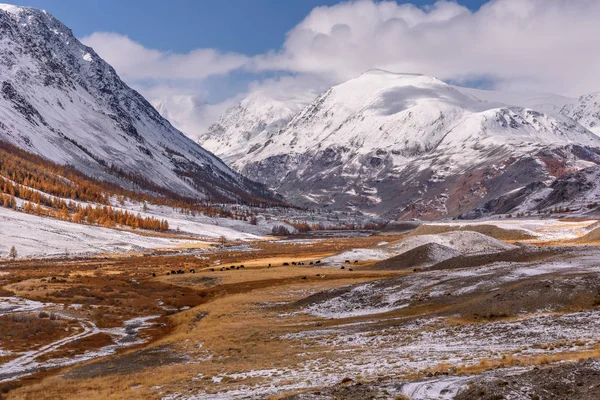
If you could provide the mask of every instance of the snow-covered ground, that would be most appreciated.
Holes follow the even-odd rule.
[[[595,272],[600,273],[600,268],[596,265],[595,256],[582,257],[577,263],[563,261],[532,263],[500,262],[488,264],[480,267],[445,270],[426,271],[405,276],[394,282],[382,281],[358,285],[349,291],[324,301],[313,304],[305,310],[313,315],[324,318],[339,319],[359,316],[379,314],[408,307],[421,295],[426,293],[428,299],[445,296],[449,293],[456,295],[462,295],[472,293],[476,291],[496,291],[500,286],[526,278],[544,275],[568,273],[572,274],[577,272],[586,273]]]
[[[484,225],[492,225],[506,229],[516,229],[537,237],[532,241],[561,240],[575,239],[587,233],[586,228],[597,221],[592,219],[580,221],[570,221],[554,219],[508,219],[489,219],[473,221],[462,221],[440,222],[432,223],[432,225],[451,226]]]
[[[20,257],[35,257],[69,255],[80,255],[136,251],[152,249],[178,247],[202,243],[198,241],[163,238],[143,235],[138,233],[105,228],[56,220],[23,213],[0,207],[0,230],[2,234],[2,240],[0,240],[0,259],[8,256],[11,246],[15,246]]]
[[[200,391],[193,394],[169,394],[163,399],[217,399],[222,400],[268,398],[279,393],[299,391],[317,387],[326,387],[338,384],[345,378],[357,378],[363,381],[375,381],[384,387],[391,397],[404,395],[416,400],[450,400],[478,375],[442,376],[410,381],[400,378],[395,382],[376,379],[383,377],[398,377],[435,371],[452,365],[461,366],[471,366],[495,360],[509,362],[509,357],[523,357],[592,349],[600,339],[597,310],[562,315],[548,314],[520,318],[514,321],[495,322],[481,326],[464,325],[450,326],[441,318],[399,321],[392,327],[370,331],[367,324],[348,324],[329,329],[312,330],[280,337],[308,358],[299,364],[270,369],[241,371],[233,374],[221,374],[211,377],[214,384],[228,380],[229,384],[217,393]],[[562,343],[551,350],[542,348],[549,343]],[[312,349],[315,345],[319,348],[315,354]],[[307,396],[306,399],[318,398]]]
[[[187,215],[165,206],[147,205],[145,212],[143,209],[143,204],[137,202],[127,201],[122,205],[113,200],[113,208],[131,212],[138,213],[144,217],[153,217],[159,219],[165,219],[168,221],[170,230],[199,236],[205,238],[211,238],[215,239],[224,236],[228,239],[233,240],[241,240],[256,239],[267,234],[270,234],[274,226],[286,226],[291,231],[295,230],[285,223],[277,220],[267,220],[259,215],[257,225],[253,225],[246,221],[242,221],[229,218],[210,217],[203,214]]]

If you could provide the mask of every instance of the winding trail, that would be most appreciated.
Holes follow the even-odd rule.
[[[118,349],[127,347],[142,341],[138,336],[139,331],[150,324],[147,322],[160,316],[154,316],[136,317],[125,322],[122,328],[99,329],[97,325],[88,320],[77,320],[81,329],[75,333],[35,349],[20,353],[19,357],[0,365],[0,382],[9,381],[47,369],[75,364],[84,361],[115,353]],[[55,358],[42,362],[36,361],[42,356],[49,354],[70,343],[99,333],[106,333],[115,339],[115,343],[101,348],[95,351],[88,351],[80,355],[70,358]],[[42,303],[14,297],[12,298],[0,298],[0,315],[19,312],[34,312],[54,305],[49,303]],[[68,320],[75,320],[72,316],[54,311],[60,318]]]
[[[63,338],[34,350],[29,351],[17,358],[0,365],[0,382],[11,380],[29,374],[33,373],[44,367],[44,363],[37,362],[36,359],[46,354],[50,353],[67,344],[72,342],[95,334],[102,331],[91,321],[79,321],[82,331],[70,336]],[[66,318],[62,314],[61,317]]]

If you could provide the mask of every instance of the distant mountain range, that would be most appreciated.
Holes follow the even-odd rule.
[[[154,185],[188,197],[229,201],[254,201],[273,200],[274,196],[262,185],[254,182],[231,170],[227,165],[176,129],[165,119],[138,93],[123,82],[112,67],[99,57],[92,49],[81,44],[68,28],[47,12],[32,8],[0,5],[0,139],[61,164],[70,164],[85,174],[118,183],[126,187],[147,190]]]
[[[227,111],[200,140],[201,144],[225,160],[238,171],[269,186],[297,205],[346,210],[356,210],[399,219],[419,218],[430,219],[453,217],[483,205],[493,199],[536,182],[552,182],[570,172],[600,163],[600,139],[595,134],[600,110],[595,95],[575,99],[549,94],[521,94],[468,89],[449,85],[435,78],[416,74],[398,74],[380,70],[371,70],[356,78],[328,89],[311,103],[297,111],[298,106],[261,99],[248,99]]]

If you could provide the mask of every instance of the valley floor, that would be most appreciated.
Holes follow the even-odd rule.
[[[282,399],[521,399],[598,398],[600,391],[600,247],[581,239],[595,230],[595,221],[513,221],[504,224],[488,222],[497,228],[485,235],[471,223],[465,230],[455,224],[435,224],[409,234],[357,235],[232,242],[223,247],[208,243],[200,252],[160,252],[106,257],[62,257],[0,261],[0,390],[7,399],[43,398]],[[520,235],[522,240],[493,238]]]

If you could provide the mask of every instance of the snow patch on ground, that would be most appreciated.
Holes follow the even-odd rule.
[[[162,238],[142,235],[137,233],[117,230],[56,220],[18,212],[0,207],[0,223],[4,237],[0,244],[0,257],[7,257],[11,246],[15,246],[20,257],[36,257],[66,255],[78,255],[134,251],[174,247],[200,242],[194,241]]]
[[[385,242],[379,243],[376,247],[367,249],[352,249],[330,257],[323,259],[324,263],[339,263],[348,260],[381,260],[400,255],[420,246],[433,243],[445,246],[453,249],[463,254],[489,253],[515,248],[515,246],[511,245],[490,237],[476,232],[466,231],[458,231],[440,234],[412,236],[402,240],[390,243]]]
[[[469,221],[436,222],[435,225],[450,226],[485,225],[494,225],[500,228],[509,229],[517,229],[538,237],[533,241],[560,240],[575,239],[585,233],[585,228],[598,220],[570,221],[551,219],[482,219],[484,220]]]

